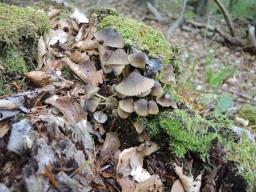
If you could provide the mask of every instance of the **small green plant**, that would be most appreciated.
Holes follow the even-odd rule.
[[[223,84],[224,81],[227,77],[232,76],[234,75],[236,71],[236,67],[234,66],[232,67],[221,67],[216,74],[216,72],[215,72],[213,67],[209,67],[207,71],[207,81],[209,86],[212,87],[217,87]]]

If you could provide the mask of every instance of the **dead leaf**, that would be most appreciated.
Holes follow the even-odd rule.
[[[83,63],[78,65],[72,62],[69,58],[66,57],[62,59],[63,62],[67,64],[74,73],[82,80],[86,83],[88,83],[94,85],[102,84],[103,82],[103,71],[101,70],[97,71],[95,65],[92,61],[89,60]]]
[[[185,192],[185,191],[179,179],[178,179],[173,183],[172,187],[171,192]]]
[[[70,58],[73,62],[78,64],[88,61],[90,59],[86,52],[81,52],[77,50],[76,50],[70,54]]]
[[[97,49],[98,47],[98,42],[94,40],[88,40],[90,39],[84,41],[80,41],[73,46],[76,48],[77,48],[82,51]]]
[[[10,129],[10,125],[9,125],[8,121],[1,121],[0,124],[0,138],[3,138],[9,130]]]
[[[51,30],[50,34],[50,38],[49,45],[54,45],[58,43],[63,44],[67,42],[68,37],[68,33],[67,33],[64,31],[60,29],[56,29],[58,30]]]
[[[36,70],[40,70],[44,64],[45,62],[46,46],[42,35],[39,39],[37,47],[37,62],[38,64]]]
[[[122,192],[134,192],[135,188],[135,181],[131,179],[128,177],[119,177],[118,176],[117,181],[121,187],[122,188]]]
[[[132,170],[133,171],[137,172],[135,171],[139,168],[137,167],[143,167],[143,160],[144,156],[150,155],[151,153],[155,152],[158,148],[156,144],[152,142],[146,142],[136,147],[132,147],[124,150],[120,153],[116,170],[117,173],[126,177],[130,175],[131,175]],[[140,170],[140,175],[136,175],[136,180],[139,181],[143,181],[145,177],[148,174],[145,169],[145,171]],[[133,175],[134,177],[135,179],[135,175]]]
[[[49,12],[48,11],[48,16],[50,20],[51,20],[57,16],[58,15],[60,15],[58,14],[62,11],[61,10],[53,9]]]
[[[55,95],[45,100],[45,103],[50,104],[56,108],[63,113],[64,117],[69,121],[79,122],[82,119],[86,118],[86,114],[82,108],[81,105],[74,101],[69,97],[60,97],[56,95]]]
[[[113,154],[119,149],[120,145],[120,141],[117,133],[115,132],[108,132],[107,134],[106,132],[106,137],[100,153],[100,155],[101,159],[105,159],[106,157],[111,155]]]
[[[158,175],[152,175],[147,181],[136,184],[136,190],[135,188],[134,192],[144,192],[148,191],[153,192],[162,192],[163,190],[163,185],[161,180]]]
[[[70,26],[68,22],[66,22],[68,21],[64,19],[60,19],[57,24],[58,29],[60,29],[66,32],[69,32],[70,30]]]
[[[31,123],[26,119],[24,119],[16,123],[12,124],[12,128],[10,137],[9,138],[7,149],[10,151],[14,152],[18,154],[20,154],[23,152],[25,145],[25,140],[29,133],[32,128]]]
[[[0,99],[0,109],[5,110],[12,110],[17,108],[16,104],[13,102],[9,100],[5,99]]]
[[[25,73],[25,76],[30,79],[33,84],[39,87],[42,87],[49,84],[51,82],[50,78],[51,80],[51,76],[45,72],[41,71],[31,71],[27,73]]]
[[[74,19],[79,24],[85,23],[89,23],[89,21],[87,17],[82,13],[79,11],[77,10],[79,9],[75,9],[73,13],[72,14],[71,16],[70,14],[70,18]]]
[[[63,66],[63,64],[61,60],[47,60],[46,64],[45,65],[42,69],[42,71],[46,72],[47,73],[51,73],[53,71],[61,71],[61,70]]]
[[[188,192],[200,192],[202,176],[202,174],[199,174],[194,180],[193,176],[191,177],[184,175],[183,172],[182,167],[179,166],[175,163],[173,164],[175,173],[179,176],[181,182],[185,191]]]

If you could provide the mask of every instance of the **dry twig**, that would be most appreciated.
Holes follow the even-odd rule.
[[[175,31],[180,25],[183,19],[187,3],[188,0],[183,0],[181,11],[181,12],[179,16],[173,24],[171,25],[167,31],[166,36],[169,41],[172,35]]]
[[[235,35],[234,26],[230,16],[224,5],[222,4],[220,0],[214,0],[217,5],[220,9],[223,14],[225,20],[227,24],[230,31],[231,36],[234,37],[235,37]]]

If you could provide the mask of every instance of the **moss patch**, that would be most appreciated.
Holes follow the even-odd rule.
[[[3,61],[3,65],[6,73],[13,73],[11,74],[20,73],[24,73],[28,71],[28,69],[25,61],[20,51],[16,50],[12,48],[9,48],[5,50],[4,51],[5,58],[4,56]]]
[[[6,44],[16,46],[20,44],[22,40],[27,39],[37,39],[39,34],[40,35],[42,34],[50,28],[50,24],[47,15],[42,11],[38,11],[31,8],[22,8],[1,3],[0,4],[0,42],[2,42]]]
[[[226,144],[226,148],[228,148],[228,152],[227,159],[233,161],[237,162],[238,173],[242,175],[246,180],[248,183],[248,191],[252,191],[256,189],[256,160],[255,162],[256,156],[256,145],[251,142],[246,136],[243,136],[239,141],[238,143],[230,142],[232,143]]]
[[[174,64],[175,58],[176,47],[169,44],[162,33],[143,23],[135,20],[119,16],[110,15],[103,18],[97,26],[99,30],[105,27],[111,26],[115,30],[121,34],[125,40],[126,45],[131,46],[136,46],[141,49],[149,51],[149,56],[157,58],[162,57],[165,64],[171,63]]]
[[[205,120],[200,116],[198,114],[192,113],[177,109],[177,110],[161,112],[158,116],[151,119],[142,118],[138,119],[145,125],[147,131],[151,137],[156,138],[163,133],[167,133],[169,137],[168,141],[170,146],[170,150],[178,157],[184,157],[187,152],[193,152],[198,153],[202,160],[205,160],[207,153],[212,141],[216,136],[218,134],[212,133],[207,132],[209,126],[210,126],[209,122]]]
[[[63,18],[67,18],[72,14],[73,10],[74,9],[68,6],[64,6],[66,5],[63,3],[58,3],[54,1],[50,0],[42,0],[38,2],[33,5],[33,8],[36,9],[47,11],[48,11],[52,8],[54,8],[60,10],[60,12],[58,16],[55,18],[59,19]]]
[[[249,120],[250,125],[256,125],[256,106],[248,105],[250,104],[244,104],[246,105],[242,105],[239,111],[239,117],[243,118],[244,119]]]

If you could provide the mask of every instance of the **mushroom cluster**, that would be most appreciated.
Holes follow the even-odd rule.
[[[99,68],[103,70],[104,75],[110,83],[112,93],[109,97],[105,97],[96,93],[100,91],[100,86],[87,84],[86,89],[86,97],[84,105],[86,110],[93,113],[99,108],[97,107],[104,105],[106,108],[111,109],[114,116],[118,116],[123,119],[127,118],[134,112],[140,116],[156,115],[159,111],[159,106],[177,108],[177,105],[174,99],[170,93],[164,91],[163,86],[173,84],[175,83],[175,75],[173,71],[173,66],[170,64],[164,66],[160,63],[161,66],[154,70],[155,65],[159,65],[159,59],[153,58],[149,58],[146,53],[133,47],[126,47],[123,39],[119,33],[115,31],[109,26],[98,31],[94,35],[94,41],[97,41],[97,49],[100,63]],[[147,70],[155,71],[152,77],[152,73],[148,75]],[[157,75],[160,77],[159,81],[154,79]]]

